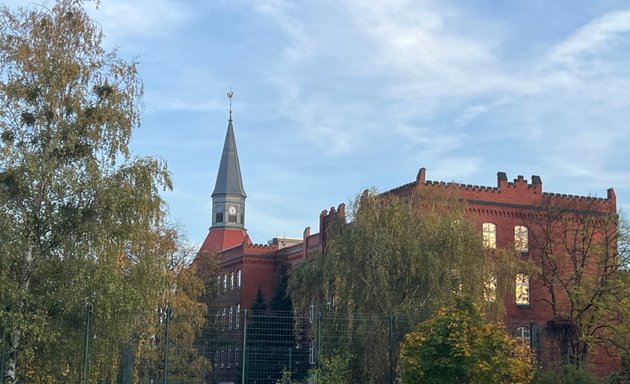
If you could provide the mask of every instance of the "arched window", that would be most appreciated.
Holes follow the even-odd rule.
[[[215,205],[215,223],[219,224],[224,222],[224,217],[223,206],[221,205]]]
[[[523,255],[528,255],[528,228],[524,226],[514,226],[514,240],[515,250]]]
[[[496,248],[496,225],[492,223],[483,223],[482,227],[483,233],[483,245],[484,247],[493,249]]]

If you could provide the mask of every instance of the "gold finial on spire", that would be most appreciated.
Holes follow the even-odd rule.
[[[232,98],[234,94],[235,93],[231,90],[231,86],[228,92],[227,91],[227,96],[229,99],[229,122],[232,122]]]

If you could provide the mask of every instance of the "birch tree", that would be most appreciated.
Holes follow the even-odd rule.
[[[15,384],[23,377],[33,375],[37,354],[46,351],[53,357],[52,345],[81,331],[84,308],[90,303],[100,321],[96,329],[112,319],[123,318],[133,321],[141,311],[153,307],[159,290],[149,282],[160,282],[164,266],[146,240],[163,215],[160,188],[171,188],[168,172],[162,161],[149,158],[132,158],[129,148],[132,130],[139,126],[142,86],[135,63],[122,60],[115,51],[105,51],[102,46],[103,35],[98,25],[87,16],[81,0],[60,0],[49,9],[35,4],[13,10],[3,5],[0,11],[0,230],[3,239],[0,245],[1,319],[5,329],[6,355],[5,383]],[[52,374],[56,379],[67,374],[67,382],[77,382],[81,358],[58,353],[64,361]],[[54,327],[56,322],[73,317],[73,328]],[[63,353],[80,354],[78,345],[68,345]],[[116,335],[130,332],[118,323]],[[64,336],[61,330],[74,329]],[[113,362],[105,364],[113,370]],[[110,327],[99,332],[111,331]]]

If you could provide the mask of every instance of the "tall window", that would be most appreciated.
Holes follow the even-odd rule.
[[[240,325],[240,304],[238,304],[236,305],[235,322],[235,328],[237,328],[238,329]]]
[[[235,281],[235,275],[233,271],[231,271],[230,274],[229,281],[230,289],[235,289],[236,286]]]
[[[515,226],[514,231],[514,238],[515,250],[519,252],[524,255],[528,255],[528,228],[524,226]]]
[[[483,295],[485,300],[489,302],[495,302],[496,300],[497,279],[496,276],[489,276],[484,283]]]
[[[215,222],[218,223],[223,223],[224,221],[224,214],[223,209],[224,209],[222,205],[215,205]]]
[[[309,362],[311,365],[315,364],[315,348],[314,343],[312,339],[310,339],[309,344]]]
[[[514,334],[514,337],[522,343],[523,345],[530,346],[530,331],[529,327],[517,327]]]
[[[227,275],[225,274],[223,274],[223,290],[226,291],[227,291]]]
[[[232,349],[229,345],[227,352],[227,366],[228,368],[232,366],[231,365]]]
[[[236,287],[239,288],[240,288],[241,284],[241,271],[239,268],[236,272]]]
[[[530,304],[529,283],[529,276],[526,274],[517,274],[515,280],[515,301],[517,306],[526,306]]]
[[[234,352],[235,356],[234,357],[234,365],[238,367],[241,359],[240,349],[238,345],[235,345]]]
[[[232,306],[230,306],[229,310],[228,325],[228,329],[231,329],[232,327],[233,321],[233,317],[234,307]]]
[[[484,247],[493,249],[496,248],[496,225],[492,223],[483,223],[482,227],[483,233],[483,245]]]

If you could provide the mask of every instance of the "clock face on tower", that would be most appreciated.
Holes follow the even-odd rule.
[[[234,206],[230,206],[228,209],[229,214],[231,215],[235,215],[236,213],[236,207]]]

